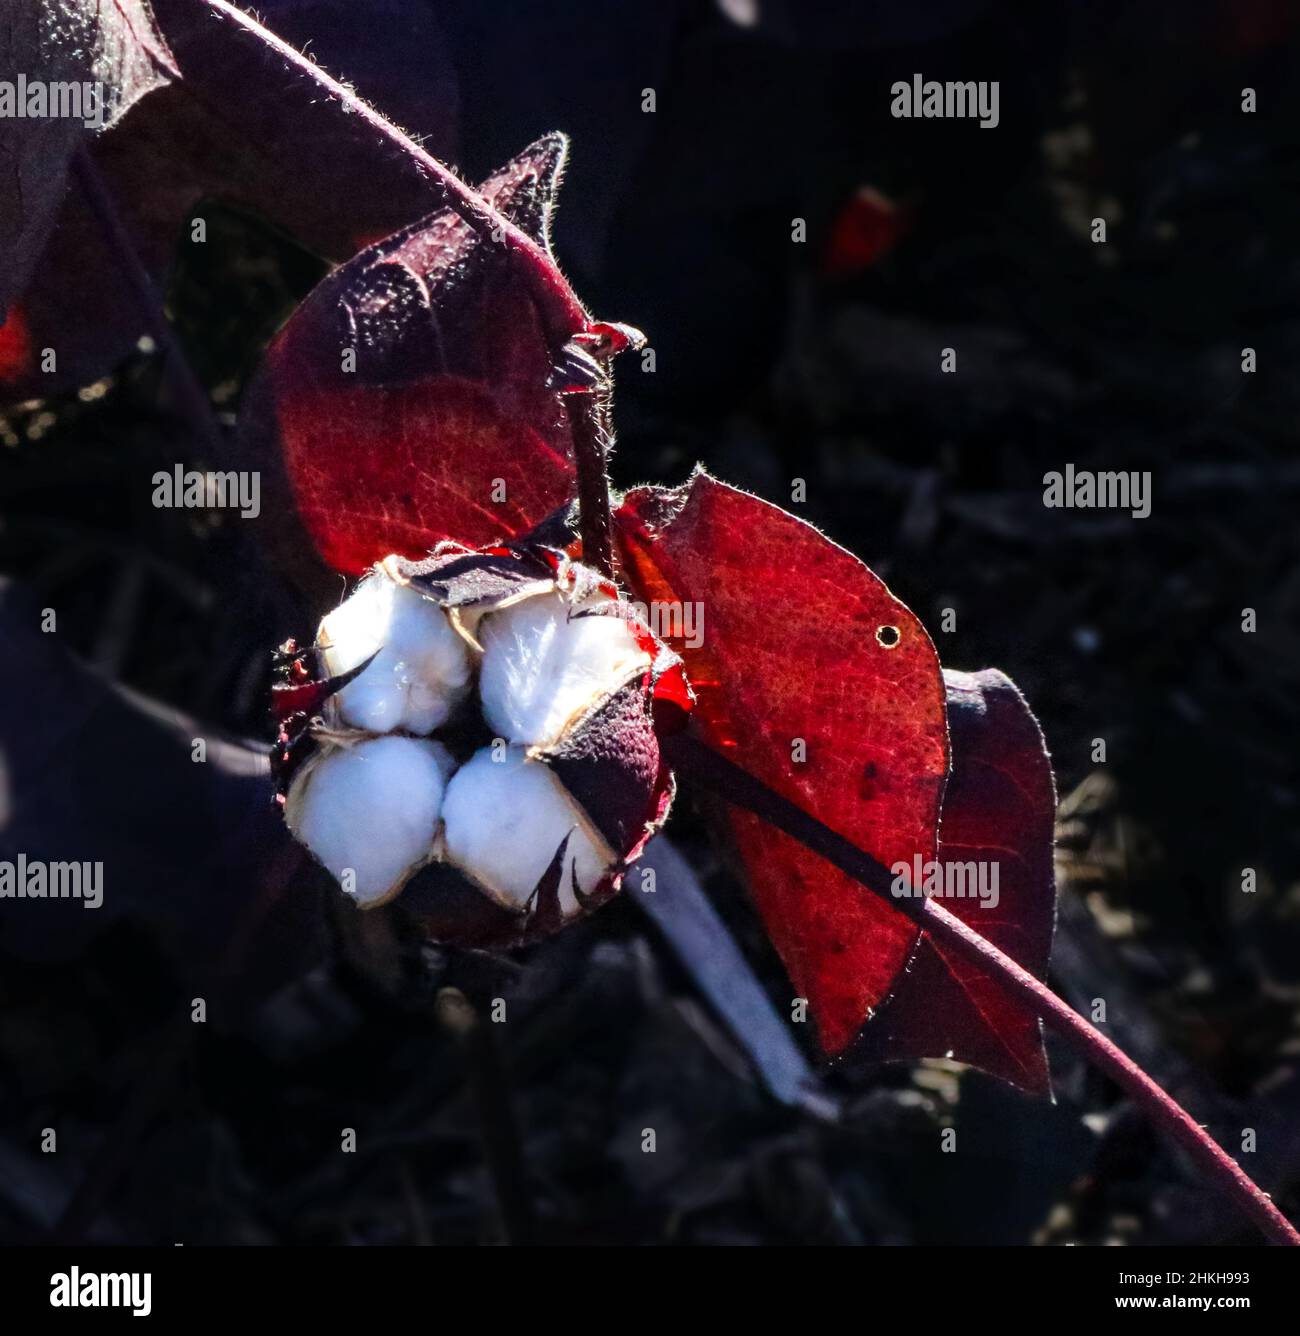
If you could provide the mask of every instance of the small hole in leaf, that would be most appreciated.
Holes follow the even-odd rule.
[[[897,626],[885,625],[877,628],[876,635],[877,642],[885,649],[892,649],[898,646],[901,640],[901,634]]]

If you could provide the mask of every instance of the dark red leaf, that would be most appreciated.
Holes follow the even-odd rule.
[[[666,637],[685,660],[698,697],[697,718],[709,743],[886,864],[933,854],[947,758],[943,682],[935,651],[921,624],[865,565],[801,520],[699,472],[676,491],[648,488],[630,493],[616,516],[624,576],[641,600],[697,602],[704,612],[702,646],[693,649],[681,638]],[[841,1053],[888,994],[916,942],[916,929],[904,914],[844,876],[807,849],[746,812],[731,815],[739,851],[759,913],[801,996],[808,997],[824,1050]],[[791,760],[796,738],[806,745],[806,761]]]
[[[11,97],[24,97],[24,106],[3,109],[4,134],[0,137],[0,320],[10,302],[22,293],[41,253],[64,194],[68,165],[77,148],[124,115],[137,101],[179,73],[144,0],[122,0],[106,5],[88,0],[47,0],[7,5],[0,27],[0,68]],[[85,89],[98,89],[102,107],[86,104]],[[56,95],[68,100],[61,110],[43,102]],[[70,275],[61,272],[59,280],[66,283]]]
[[[982,861],[998,866],[998,905],[983,908],[978,899],[945,898],[942,904],[1041,979],[1047,971],[1055,917],[1053,846],[1055,794],[1052,772],[1039,726],[1014,684],[997,669],[969,674],[945,670],[953,767],[944,797],[939,858],[943,863]],[[889,1002],[862,1037],[861,1056],[882,1060],[951,1056],[1035,1093],[1047,1093],[1050,1084],[1039,1019],[1003,992],[999,982],[923,934],[918,952]]]
[[[439,189],[416,164],[269,47],[220,17],[200,0],[154,0],[153,12],[183,77],[140,102],[110,133],[95,137],[92,155],[116,202],[133,245],[157,285],[164,281],[179,245],[194,245],[182,224],[205,200],[219,199],[267,220],[308,248],[337,263],[439,204]],[[386,115],[419,136],[429,151],[453,160],[457,149],[458,91],[444,36],[432,8],[385,0],[271,0],[255,7],[276,33],[354,87]],[[12,398],[42,395],[101,376],[126,355],[146,330],[127,276],[80,191],[69,190],[24,300],[36,345],[58,350],[57,372],[9,376]],[[140,0],[91,7],[107,15],[148,9]]]
[[[557,352],[575,330],[552,328],[525,267],[446,208],[364,251],[320,283],[273,342],[240,420],[251,453],[264,469],[283,459],[295,512],[326,566],[355,574],[391,552],[418,558],[443,539],[478,547],[525,533],[568,500],[573,486],[572,443],[563,397],[548,385]],[[551,206],[565,151],[564,137],[553,134],[537,142],[481,186],[483,197],[545,246]],[[281,512],[274,521],[283,529],[289,517]]]
[[[226,979],[249,1004],[271,994],[318,963],[325,945],[322,910],[330,879],[297,846],[273,806],[268,761],[261,751],[214,736],[196,719],[115,686],[77,661],[60,636],[41,632],[41,601],[23,588],[0,580],[0,695],[22,707],[0,710],[0,772],[4,777],[4,819],[0,821],[0,858],[101,863],[103,903],[92,913],[75,899],[49,899],[36,914],[27,900],[0,898],[0,928],[7,955],[36,960],[75,958],[111,922],[124,917],[157,938],[184,978],[198,984],[220,969],[234,932],[258,924],[242,941],[240,964]],[[206,739],[206,763],[194,764],[194,741]]]

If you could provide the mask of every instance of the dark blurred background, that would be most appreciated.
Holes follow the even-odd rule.
[[[1283,0],[1058,3],[661,0],[655,4],[280,1],[259,6],[265,20],[476,180],[548,129],[573,137],[554,240],[562,266],[592,310],[648,332],[656,370],[619,369],[615,482],[681,481],[695,462],[782,505],[805,478],[804,516],[865,559],[928,625],[947,667],[1005,669],[1038,711],[1058,771],[1061,910],[1051,982],[1081,1009],[1107,998],[1110,1033],[1237,1153],[1243,1127],[1260,1136],[1244,1165],[1293,1215],[1300,1206],[1300,842],[1297,832],[1300,629],[1296,357],[1300,350],[1300,12]],[[421,948],[394,915],[358,915],[301,865],[266,860],[275,819],[240,739],[265,739],[270,647],[312,624],[262,569],[230,516],[152,509],[148,481],[190,430],[148,345],[81,386],[0,413],[0,849],[111,859],[120,892],[99,911],[0,902],[0,1240],[44,1235],[136,1242],[1047,1243],[1254,1241],[1102,1079],[1053,1046],[1054,1105],[941,1061],[887,1068],[810,1065],[802,1096],[780,1098],[761,1074],[765,1040],[723,1013],[691,952],[626,896],[555,940],[502,963]],[[252,211],[208,198],[206,247],[175,245],[166,306],[192,365],[227,423],[264,342],[326,269],[323,259]],[[701,811],[683,802],[669,830],[742,953],[736,968],[783,1007],[788,988]],[[914,75],[1000,81],[1000,124],[891,118],[889,85]],[[1065,467],[1152,471],[1152,515],[1044,509],[1041,475]],[[509,995],[520,1021],[468,1039],[437,997],[445,984]],[[213,738],[213,765],[191,765],[190,738]],[[212,999],[208,1024],[191,1024],[190,999]],[[953,1126],[961,1153],[939,1154],[939,1129]],[[58,636],[37,631],[44,607],[58,608]],[[341,1128],[357,1128],[358,1153],[340,1154]],[[958,350],[958,374],[939,373],[942,348]],[[658,1153],[640,1153],[646,1125],[659,1129]]]

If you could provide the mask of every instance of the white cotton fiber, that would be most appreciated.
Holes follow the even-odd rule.
[[[558,780],[542,762],[528,761],[519,749],[501,749],[502,760],[494,760],[492,747],[479,750],[450,780],[442,807],[447,857],[481,883],[498,901],[514,909],[523,909],[566,835],[570,835],[560,883],[560,908],[566,918],[580,908],[572,890],[572,873],[576,864],[578,884],[584,895],[592,893],[614,857],[585,833]]]
[[[378,733],[402,730],[424,735],[445,724],[467,693],[472,668],[469,648],[438,605],[378,572],[364,579],[353,594],[322,621],[317,641],[325,648],[325,666],[331,677],[351,670],[379,649],[378,656],[361,675],[335,697],[344,723]]]
[[[625,681],[635,665],[649,666],[649,659],[622,618],[608,615],[579,615],[559,593],[547,592],[486,616],[477,631],[484,649],[480,685],[483,714],[489,726],[508,741],[522,745],[548,746],[560,736],[568,722]]]
[[[446,781],[454,763],[444,747],[438,742],[397,736],[374,738],[349,747],[336,747],[306,765],[294,781],[286,803],[286,819],[292,831],[363,907],[381,901],[429,856],[439,819]],[[348,868],[354,873],[354,885],[343,875]]]

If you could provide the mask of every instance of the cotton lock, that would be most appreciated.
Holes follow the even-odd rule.
[[[424,736],[446,723],[468,692],[472,667],[470,649],[439,606],[378,572],[363,580],[353,595],[322,621],[317,639],[329,675],[343,675],[374,655],[373,661],[334,698],[343,723],[377,733],[403,731]]]
[[[322,751],[305,765],[290,791],[284,817],[293,832],[363,907],[381,903],[400,888],[412,871],[428,860],[442,810],[446,778],[454,764],[448,750],[438,742],[399,736],[384,736]]]
[[[527,759],[523,751],[514,747],[494,758],[492,747],[481,749],[455,774],[447,790],[443,812],[445,848],[448,860],[473,877],[491,897],[510,909],[523,910],[558,853],[558,905],[565,918],[578,913],[581,897],[593,896],[601,879],[617,861],[617,854],[590,831],[590,820],[581,815],[557,778],[545,764]]]
[[[479,630],[484,650],[480,686],[483,714],[489,726],[513,744],[546,747],[556,742],[569,726],[633,676],[645,672],[651,660],[637,642],[626,620],[609,614],[616,604],[613,599],[597,598],[574,604],[556,592],[530,598],[487,616]]]

